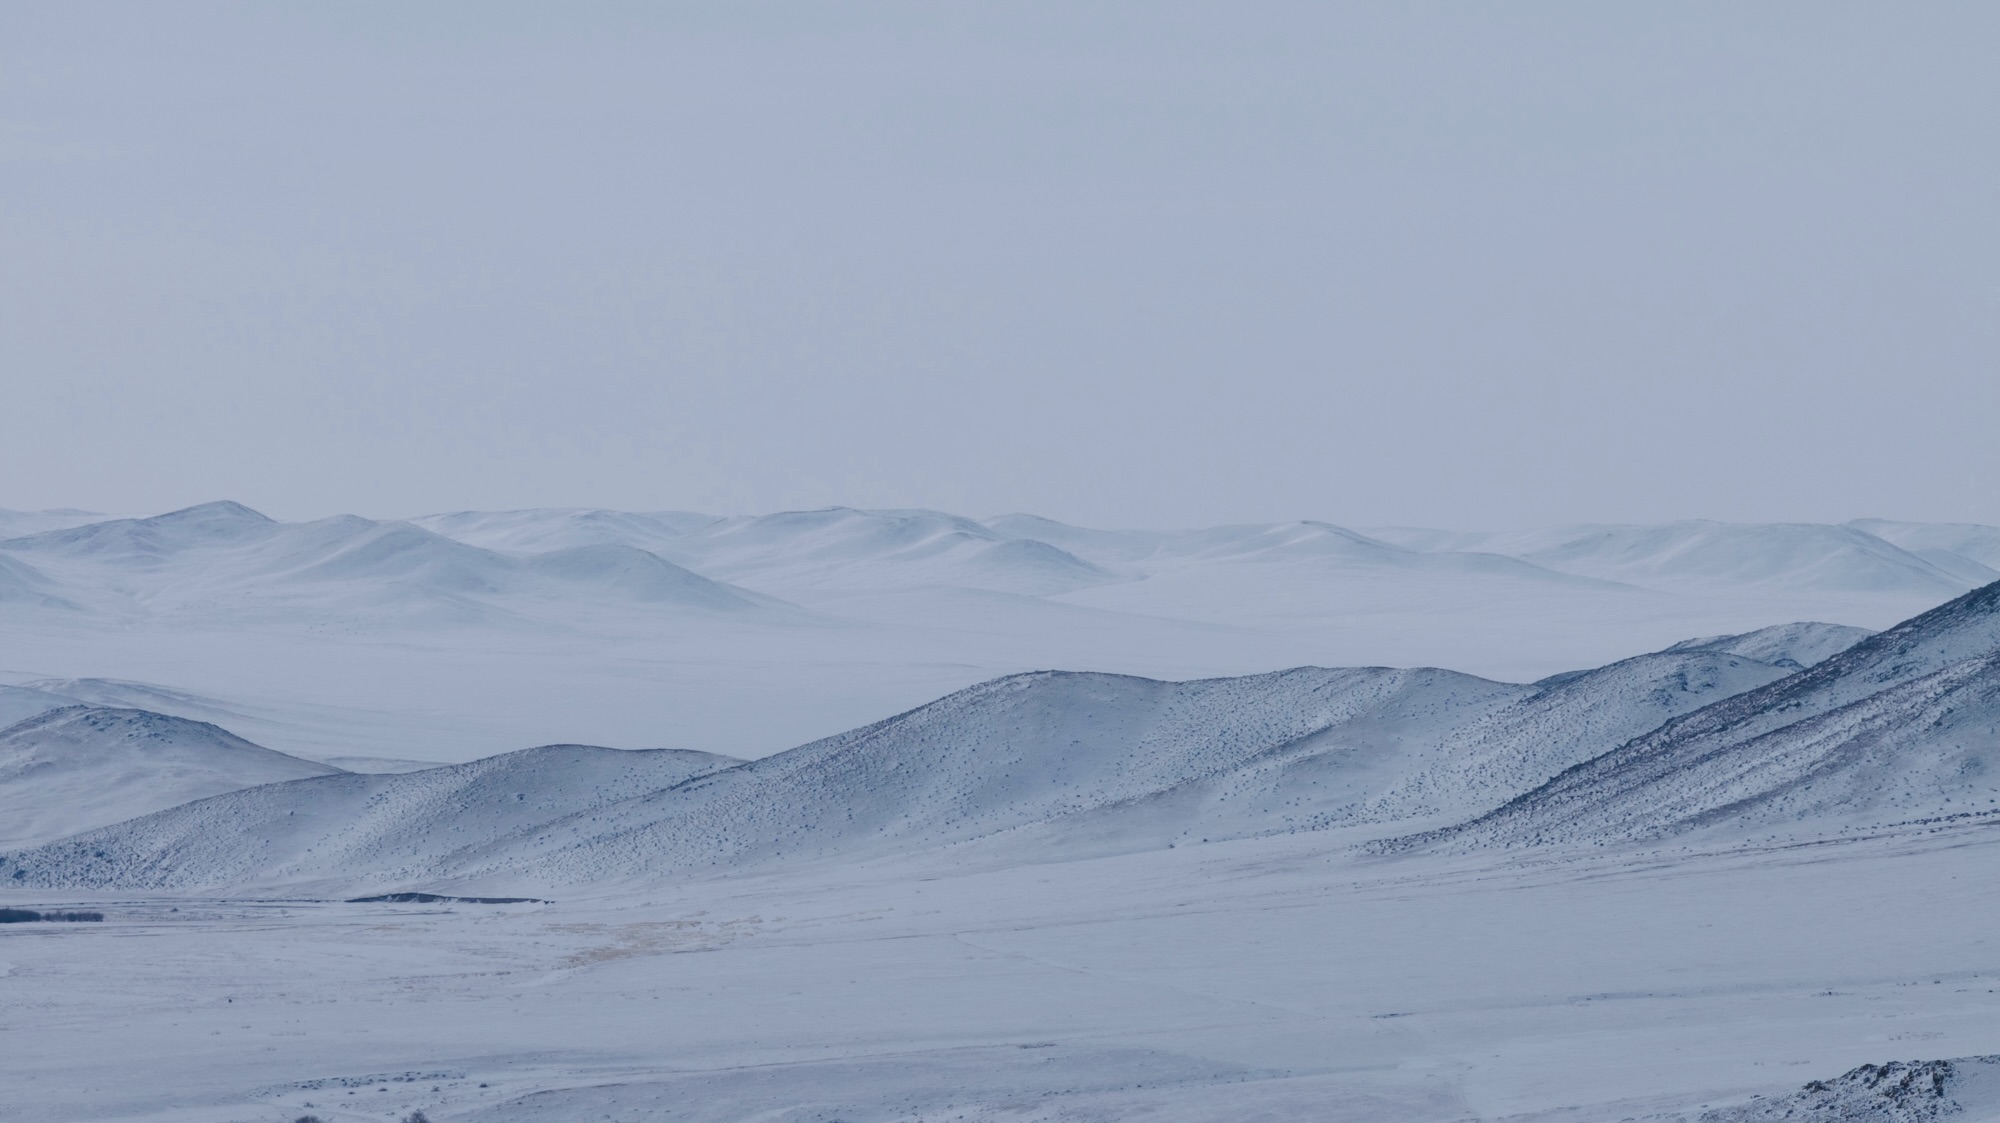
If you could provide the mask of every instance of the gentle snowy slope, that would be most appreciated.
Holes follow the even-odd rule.
[[[1411,840],[1411,844],[1479,845],[1653,839],[1695,830],[1811,836],[1848,828],[1929,817],[1995,813],[2000,802],[2000,583],[1994,583],[1866,640],[1804,672],[1704,708],[1587,762],[1470,824]]]
[[[588,824],[595,809],[739,763],[732,758],[680,750],[622,750],[588,746],[560,745],[517,751],[461,765],[395,774],[342,774],[261,786],[187,804],[110,829],[94,831],[13,859],[10,872],[21,881],[40,883],[57,867],[74,871],[61,879],[77,884],[222,885],[245,879],[274,882],[332,878],[398,887],[405,881],[488,860],[489,850],[520,834],[573,817]]]
[[[334,774],[340,770],[264,749],[209,724],[144,711],[78,705],[47,711],[0,731],[0,845],[22,846],[83,831],[196,799],[279,781]]]

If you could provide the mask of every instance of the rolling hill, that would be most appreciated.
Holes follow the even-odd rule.
[[[88,832],[37,851],[88,871],[77,883],[151,885],[161,887],[326,879],[393,886],[446,869],[479,863],[510,839],[553,822],[590,815],[595,809],[741,762],[732,758],[681,750],[623,750],[589,746],[554,745],[503,754],[460,765],[393,774],[331,774],[255,787],[177,806],[120,828]],[[23,855],[0,867],[0,873],[33,884],[43,876],[43,859]],[[122,845],[143,836],[143,847]]]
[[[21,846],[53,839],[209,796],[281,781],[336,774],[340,770],[262,748],[210,724],[138,710],[72,705],[43,712],[0,731],[0,845]]]

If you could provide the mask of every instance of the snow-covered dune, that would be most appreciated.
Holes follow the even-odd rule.
[[[591,822],[593,810],[741,762],[732,758],[683,750],[626,750],[558,744],[508,753],[465,764],[394,774],[339,774],[254,787],[178,806],[108,829],[94,831],[0,862],[0,874],[26,882],[174,887],[323,880],[393,885],[490,860],[492,850],[509,839],[559,820]]]
[[[0,731],[0,845],[21,846],[69,835],[208,796],[287,780],[336,774],[341,770],[262,748],[211,724],[137,710],[76,705],[49,710]]]
[[[1809,670],[1703,708],[1586,762],[1470,823],[1408,841],[1410,845],[1482,846],[1656,839],[1693,831],[1802,837],[1913,819],[2000,814],[2000,583],[1994,583],[1859,643]]]

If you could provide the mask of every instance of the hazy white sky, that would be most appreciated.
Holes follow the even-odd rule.
[[[753,511],[835,504],[1034,511],[1093,524],[1160,525],[1300,517],[1490,528],[1585,519],[2000,519],[2000,5],[1966,4],[689,3],[483,3],[0,6],[0,505],[149,511],[227,496],[287,517],[545,504]]]

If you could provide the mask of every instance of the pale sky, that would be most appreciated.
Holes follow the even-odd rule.
[[[0,6],[0,507],[155,511],[228,496],[286,518],[548,505],[752,512],[836,504],[1036,512],[1095,525],[1183,525],[1295,518],[1496,528],[1589,520],[2000,519],[2000,5],[1956,4],[711,3],[487,3]]]

